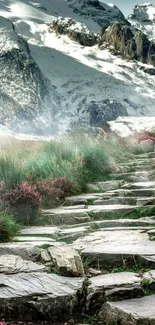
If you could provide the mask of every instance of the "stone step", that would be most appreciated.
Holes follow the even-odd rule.
[[[100,266],[100,268],[105,268],[109,270],[114,268],[135,265],[145,265],[154,268],[155,266],[155,242],[149,240],[149,237],[147,233],[140,230],[121,230],[116,231],[110,230],[108,231],[100,230],[78,239],[72,244],[75,249],[79,250],[84,261],[86,260],[90,265],[95,266]]]
[[[91,278],[90,280],[91,284],[87,288],[89,300],[91,295],[94,295],[95,292],[105,291],[105,296],[107,300],[112,301],[126,299],[138,298],[144,296],[144,290],[142,286],[142,277],[135,273],[129,272],[122,272],[118,273],[111,273],[103,275],[99,275]]]
[[[84,208],[78,209],[71,207],[64,207],[53,209],[44,210],[43,209],[42,214],[44,217],[48,216],[48,220],[51,219],[51,224],[53,225],[57,225],[68,224],[73,225],[79,223],[88,222],[92,220],[104,218],[105,219],[110,219],[114,218],[115,219],[120,218],[130,213],[139,208],[143,209],[143,207],[136,206],[132,205],[121,205],[117,204],[117,205],[89,205]]]
[[[109,220],[96,221],[82,224],[81,226],[77,225],[64,228],[65,227],[59,227],[53,233],[53,227],[49,226],[50,227],[34,227],[21,230],[17,237],[13,241],[18,240],[18,242],[23,242],[27,243],[30,242],[37,246],[40,246],[40,242],[47,242],[48,245],[55,247],[59,246],[64,243],[61,242],[72,242],[80,237],[84,236],[89,233],[90,234],[98,229],[106,231],[107,230],[122,230],[126,229],[131,230],[142,230],[149,231],[154,227],[155,221],[154,219],[147,217],[149,218],[131,219]]]
[[[149,171],[138,171],[133,172],[123,173],[112,174],[108,176],[117,180],[123,180],[127,182],[131,182],[144,181],[149,181],[150,175]]]
[[[122,172],[125,173],[138,171],[136,172],[151,171],[155,168],[149,164],[150,165],[134,165],[136,166],[127,165],[129,166],[125,165],[120,166]]]
[[[148,154],[148,158],[155,158],[155,152],[151,152],[149,153]]]
[[[104,304],[103,305],[99,314],[101,319],[109,324],[134,325],[154,325],[155,323],[155,295],[150,295],[152,296],[148,296],[137,299],[130,299],[121,301],[113,302],[108,302]]]
[[[139,166],[143,165],[145,165],[143,166],[148,165],[152,162],[154,162],[154,158],[147,158],[143,159],[139,159],[131,160],[126,162],[120,163],[120,166],[135,166],[139,165]]]
[[[83,278],[70,278],[64,277],[54,274],[41,273],[37,272],[31,273],[20,273],[12,275],[7,275],[1,274],[0,279],[0,311],[1,319],[6,319],[7,321],[14,320],[30,321],[47,320],[53,321],[53,323],[57,321],[64,321],[71,318],[78,307],[78,302],[77,293],[82,291],[83,282]]]
[[[143,197],[153,197],[155,192],[155,188],[154,187],[152,188],[145,188],[129,189],[123,189],[123,188],[116,190],[112,191],[108,191],[108,192],[102,194],[102,198],[106,198],[119,197],[138,197],[136,198]]]
[[[147,181],[143,182],[141,181],[139,182],[127,183],[121,186],[123,187],[120,188],[129,189],[150,189],[155,188],[155,181]]]
[[[137,203],[137,198],[131,197],[111,197],[113,198],[105,199],[98,199],[91,203],[94,205],[136,205]],[[146,202],[146,197],[145,200]]]
[[[83,204],[86,205],[91,204],[97,199],[102,199],[105,193],[100,193],[101,192],[97,193],[91,193],[83,194],[67,197],[65,200],[64,206],[71,206]]]
[[[74,196],[66,198],[66,200],[64,206],[65,207],[75,208],[75,205],[77,209],[83,208],[88,205],[109,205],[114,204],[114,205],[118,204],[125,205],[137,205],[141,206],[146,205],[147,202],[154,202],[154,196],[147,197],[121,196],[112,195],[110,194],[114,192],[108,192],[104,193],[86,194]],[[122,191],[124,195],[124,193],[126,191]]]
[[[106,192],[106,191],[118,189],[122,184],[122,181],[118,180],[109,180],[111,181],[95,182],[92,184],[87,184],[87,191],[91,193],[92,191],[92,193],[97,192]]]

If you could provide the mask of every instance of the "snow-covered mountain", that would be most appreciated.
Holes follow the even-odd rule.
[[[155,5],[154,5],[150,3],[143,3],[139,5],[137,5],[135,6],[132,13],[130,14],[128,18],[131,24],[135,26],[137,28],[143,31],[151,40],[155,40]]]
[[[103,34],[108,31],[110,25],[117,22],[134,33],[133,28],[116,6],[104,4],[96,0],[38,0],[38,2],[26,0],[21,1],[15,0],[0,0],[0,7],[0,33],[0,91],[1,95],[0,102],[0,122],[9,125],[12,130],[16,130],[37,133],[51,133],[57,130],[62,131],[71,126],[77,127],[90,125],[101,126],[108,120],[115,119],[119,116],[155,116],[155,67],[133,60],[127,60],[120,56],[112,44],[108,43],[102,39]]]

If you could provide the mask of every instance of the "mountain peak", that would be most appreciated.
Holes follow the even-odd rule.
[[[153,4],[149,3],[140,3],[142,4],[135,5],[135,6],[132,13],[129,15],[129,19],[134,20],[136,20],[140,22],[147,23],[155,22],[155,6]]]

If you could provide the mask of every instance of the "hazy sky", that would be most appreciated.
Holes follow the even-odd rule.
[[[146,0],[142,1],[144,0],[139,1],[133,0],[108,0],[110,1],[104,0],[103,2],[107,3],[111,3],[116,4],[119,8],[126,16],[130,13],[131,13],[134,6],[135,5],[139,3],[141,3],[146,2],[144,3],[150,2],[155,5],[155,0],[148,0],[148,1]]]

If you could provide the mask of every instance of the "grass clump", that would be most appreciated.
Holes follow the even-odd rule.
[[[16,235],[19,228],[19,227],[15,221],[13,216],[10,215],[6,213],[2,212],[0,214],[0,242],[8,242],[12,240],[15,235]]]
[[[76,134],[60,138],[56,141],[31,143],[21,143],[10,145],[8,151],[6,146],[5,150],[0,150],[0,200],[15,216],[20,223],[26,224],[37,224],[37,216],[41,208],[51,208],[61,204],[66,196],[87,191],[87,184],[93,182],[106,180],[109,174],[112,174],[118,171],[120,162],[130,159],[132,155],[125,144],[121,144],[118,140],[112,139],[108,139],[95,137],[84,134]]]

